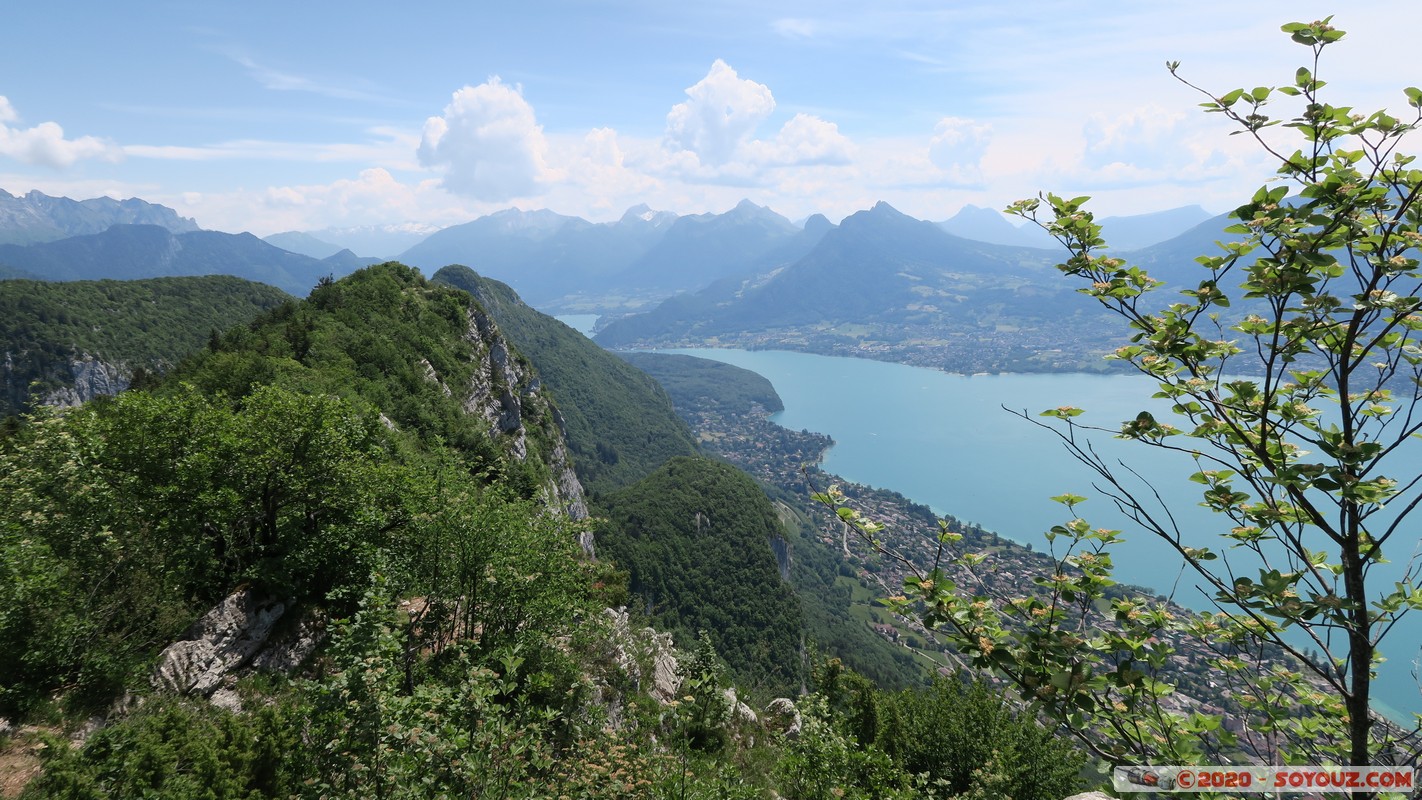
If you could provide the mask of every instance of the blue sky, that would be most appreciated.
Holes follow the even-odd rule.
[[[1277,32],[1279,24],[1333,14],[1349,38],[1331,50],[1321,72],[1341,105],[1402,110],[1402,87],[1422,84],[1414,38],[1422,22],[1422,3],[1398,0],[1333,5],[1315,2],[1115,2],[740,2],[485,3],[253,2],[23,3],[5,10],[6,67],[0,71],[0,189],[72,196],[137,196],[172,206],[207,227],[257,233],[395,223],[446,226],[514,205],[607,220],[640,203],[680,213],[721,212],[745,197],[796,219],[820,211],[834,220],[883,200],[918,218],[945,220],[967,203],[994,208],[1041,190],[1093,195],[1102,214],[1141,213],[1195,203],[1217,212],[1234,206],[1271,174],[1267,161],[1218,117],[1197,112],[1198,97],[1169,77],[1163,62],[1181,60],[1182,73],[1211,90],[1287,82],[1308,53]]]

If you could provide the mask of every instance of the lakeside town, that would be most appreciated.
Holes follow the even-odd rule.
[[[849,482],[816,466],[834,442],[827,434],[787,429],[770,420],[770,412],[760,402],[737,408],[699,403],[674,396],[679,412],[695,432],[704,450],[745,470],[767,486],[799,500],[799,507],[813,519],[820,543],[840,551],[860,585],[873,591],[867,625],[878,635],[937,664],[939,673],[949,674],[969,664],[917,620],[889,613],[877,600],[901,593],[905,578],[915,569],[925,573],[937,563],[958,586],[973,587],[982,597],[999,599],[1022,592],[1039,578],[1063,567],[1058,556],[951,517],[944,517],[894,491]],[[1168,711],[1219,715],[1243,756],[1259,764],[1269,763],[1279,744],[1270,736],[1247,728],[1237,692],[1244,690],[1215,665],[1226,655],[1244,665],[1242,671],[1266,672],[1292,669],[1282,652],[1224,652],[1216,642],[1202,640],[1174,626],[1161,632],[1173,650],[1156,677],[1177,687],[1160,705]],[[883,527],[875,546],[810,496],[832,486],[842,493],[848,505]],[[1119,584],[1111,589],[1112,596],[1134,596],[1163,602],[1170,613],[1183,622],[1195,613],[1146,588]],[[939,550],[940,522],[961,536],[956,553]],[[956,560],[965,552],[985,554],[986,560],[970,572]],[[1114,626],[1108,612],[1087,620],[1090,625]]]
[[[964,374],[1019,372],[1099,372],[1125,369],[1114,362],[1103,360],[1102,355],[1122,343],[1108,337],[1101,327],[1084,321],[1053,323],[1058,341],[1044,344],[1040,330],[1003,325],[984,330],[968,328],[946,316],[935,325],[870,324],[775,327],[706,336],[660,337],[618,346],[661,349],[719,347],[752,350],[786,350],[830,356],[856,357]]]

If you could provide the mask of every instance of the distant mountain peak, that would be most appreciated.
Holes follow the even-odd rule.
[[[643,203],[627,209],[618,222],[627,223],[639,221],[658,225],[675,220],[677,216],[674,212],[653,210],[647,204]]]
[[[995,209],[983,207],[972,204],[965,204],[952,219],[996,219],[1005,220],[1002,214]]]
[[[341,246],[318,238],[307,233],[296,231],[288,231],[263,237],[263,241],[285,250],[318,259],[323,259],[333,255],[342,250]]]
[[[331,227],[307,232],[321,240],[364,255],[391,259],[440,230],[438,226],[422,222],[407,221],[402,223],[371,224],[339,228]]]
[[[806,231],[810,233],[820,233],[835,228],[834,224],[829,221],[829,219],[822,214],[817,213],[812,215],[805,220],[802,227]]]
[[[920,221],[903,213],[884,201],[878,201],[871,208],[857,212],[849,216],[841,223],[841,227],[846,224],[851,223],[858,224],[866,221],[885,222],[900,222],[909,221],[918,222]]]
[[[908,217],[885,201],[879,200],[867,211],[870,214],[881,216],[904,217]]]
[[[494,223],[500,230],[525,232],[541,235],[552,234],[570,222],[582,220],[581,218],[562,215],[548,209],[539,209],[526,211],[516,208],[509,208],[488,215],[481,219],[486,223]]]
[[[723,219],[737,222],[748,221],[756,221],[791,230],[796,227],[790,220],[766,206],[758,205],[748,199],[743,199],[732,209],[719,217]],[[708,219],[713,219],[718,215],[711,215]]]
[[[488,214],[489,218],[526,220],[535,221],[568,219],[566,217],[548,209],[523,210],[515,207],[504,209]]]
[[[939,228],[951,234],[965,239],[995,244],[1043,248],[1053,246],[1056,242],[1033,225],[1017,226],[1002,213],[994,209],[965,204],[952,218],[937,224]]]
[[[1170,240],[1209,219],[1211,215],[1197,204],[1137,215],[1098,218],[1097,222],[1102,226],[1102,236],[1115,250],[1135,250]]]
[[[759,205],[747,199],[743,199],[737,205],[727,212],[725,216],[754,218],[771,217],[778,219],[784,219],[781,215],[766,206]]]

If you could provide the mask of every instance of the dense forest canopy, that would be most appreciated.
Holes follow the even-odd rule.
[[[800,652],[801,612],[790,586],[780,579],[770,541],[784,536],[777,515],[765,493],[748,476],[732,467],[702,458],[673,458],[645,480],[606,497],[608,523],[599,531],[600,551],[629,572],[631,594],[651,619],[689,641],[705,630],[715,648],[738,675],[785,693],[801,683],[803,658]]]

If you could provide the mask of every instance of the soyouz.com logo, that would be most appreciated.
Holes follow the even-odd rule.
[[[1411,794],[1416,786],[1416,773],[1414,769],[1393,767],[1259,766],[1129,766],[1114,768],[1113,785],[1117,791],[1277,793],[1336,792],[1385,792]]]

